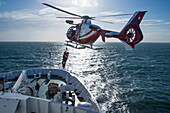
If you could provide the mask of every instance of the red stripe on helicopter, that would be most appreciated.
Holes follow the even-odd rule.
[[[93,30],[90,30],[90,31],[82,36],[80,36],[80,38],[86,36],[90,34]]]
[[[98,38],[100,35],[97,30],[94,34],[84,39],[79,40],[78,43],[85,44],[91,44],[95,42]]]

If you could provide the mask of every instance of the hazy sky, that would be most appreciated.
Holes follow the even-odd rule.
[[[56,19],[56,16],[70,16],[68,15],[43,5],[41,4],[44,2],[58,7],[71,12],[76,13],[80,15],[99,16],[112,14],[129,13],[134,13],[135,11],[142,10],[142,11],[147,10],[148,12],[145,16],[141,24],[141,28],[144,34],[144,38],[143,42],[170,42],[170,0],[139,0],[141,1],[133,0],[0,0],[0,41],[63,41],[67,39],[65,35],[67,30],[71,26],[66,24],[64,19]],[[91,22],[102,27],[100,28],[116,31],[120,31],[124,26],[130,18],[132,16],[126,16],[122,17],[106,18],[100,20],[105,20],[110,21],[116,24],[111,24],[93,21]],[[106,41],[119,41],[116,39],[106,39]],[[75,23],[81,22],[81,20],[76,20]],[[100,37],[97,41],[101,41]]]

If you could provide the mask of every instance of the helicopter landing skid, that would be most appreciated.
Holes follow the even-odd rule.
[[[86,48],[96,50],[100,50],[104,48],[94,48],[91,46],[85,45],[72,41],[66,41],[66,43],[64,45],[75,48],[76,49],[85,49]]]

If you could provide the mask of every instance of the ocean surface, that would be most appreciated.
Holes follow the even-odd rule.
[[[170,43],[141,43],[136,46],[135,50],[131,51],[126,51],[122,43],[96,43],[94,47],[103,47],[103,50],[79,49],[74,49],[69,47],[68,50],[70,54],[66,66],[66,70],[76,74],[91,92],[91,93],[96,99],[99,103],[103,111],[109,113],[166,113],[170,112]],[[42,67],[52,67],[61,68],[61,62],[63,53],[66,47],[63,43],[55,42],[0,42],[0,73],[31,68]],[[50,59],[49,52],[53,52]]]

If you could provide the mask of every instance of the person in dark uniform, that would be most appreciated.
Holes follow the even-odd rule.
[[[65,68],[66,62],[68,58],[69,54],[69,52],[67,52],[67,47],[66,50],[63,55],[62,66],[64,70]]]
[[[40,87],[39,83],[37,82],[35,87],[36,91],[36,97],[38,97],[38,95]]]

